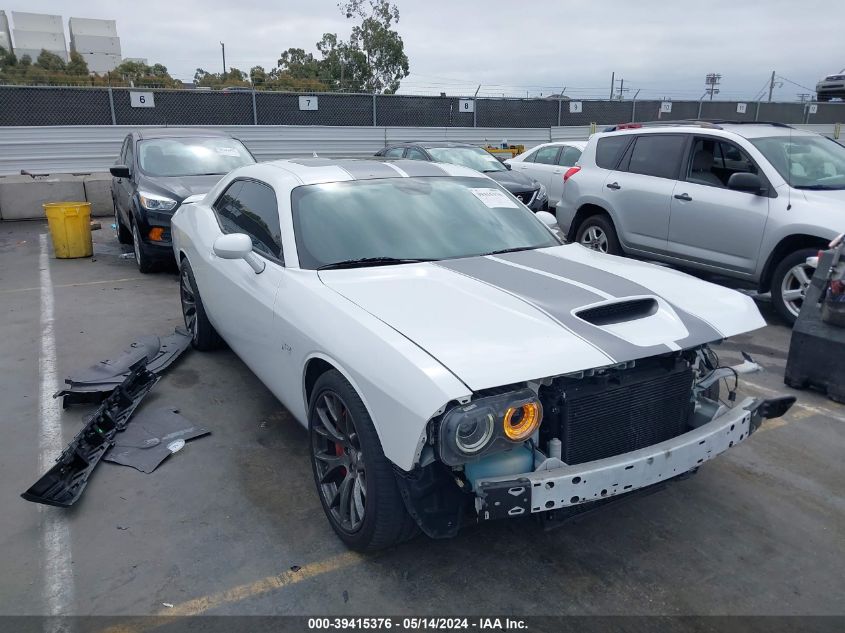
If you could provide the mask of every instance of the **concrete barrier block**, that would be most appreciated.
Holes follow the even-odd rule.
[[[9,176],[0,178],[0,219],[6,220],[39,219],[45,217],[42,204],[48,202],[73,201],[85,201],[85,194],[83,176],[57,175],[53,176],[32,178],[28,176]]]
[[[113,212],[111,189],[112,176],[107,173],[97,173],[83,177],[86,200],[92,204],[91,212],[92,216],[111,216]]]

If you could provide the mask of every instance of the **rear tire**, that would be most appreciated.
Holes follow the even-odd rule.
[[[185,325],[192,338],[192,344],[195,349],[202,351],[209,351],[221,347],[223,342],[208,318],[201,299],[191,267],[185,258],[181,263],[180,270],[180,297]]]
[[[385,456],[377,433],[365,405],[350,383],[337,370],[330,370],[318,378],[313,389],[308,415],[311,459],[316,488],[327,519],[338,536],[349,548],[359,551],[371,551],[387,548],[409,539],[417,532],[416,523],[408,513],[396,482],[392,464]]]
[[[623,255],[616,231],[612,221],[606,214],[598,214],[586,218],[579,226],[576,235],[576,241],[586,247],[601,252],[613,255]]]
[[[809,286],[814,270],[806,264],[806,259],[817,254],[818,249],[806,248],[794,252],[784,257],[774,270],[771,282],[771,293],[773,306],[781,317],[791,326],[795,323],[803,303],[803,297]]]

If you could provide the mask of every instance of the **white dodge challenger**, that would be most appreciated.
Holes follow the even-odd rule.
[[[757,367],[750,359],[736,367],[722,367],[709,345],[765,325],[751,298],[669,269],[562,244],[545,223],[490,178],[464,167],[408,160],[341,160],[314,158],[249,165],[231,172],[203,197],[189,198],[172,217],[173,244],[180,267],[181,306],[196,349],[207,350],[225,341],[308,431],[316,489],[331,526],[348,546],[362,550],[382,548],[406,540],[420,530],[432,537],[453,536],[465,522],[533,514],[546,520],[562,519],[636,491],[692,473],[704,462],[747,439],[764,418],[783,414],[794,398],[734,401],[738,375]],[[719,382],[727,383],[729,394],[721,401]]]

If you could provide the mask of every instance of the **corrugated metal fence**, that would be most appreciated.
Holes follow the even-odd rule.
[[[522,144],[529,147],[552,140],[587,139],[590,126],[551,128],[452,128],[281,126],[215,126],[242,140],[259,161],[317,154],[331,156],[370,156],[390,142],[416,140],[446,140],[484,145],[488,143],[498,145],[504,140],[511,144]],[[0,175],[17,174],[23,169],[36,173],[77,173],[105,171],[114,163],[125,135],[141,126],[104,126],[0,127]]]

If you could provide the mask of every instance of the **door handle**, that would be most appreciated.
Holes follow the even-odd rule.
[[[557,169],[553,171],[554,174],[558,174],[562,173],[562,170]]]
[[[617,182],[613,182],[606,185],[606,187],[613,190],[617,190],[621,189],[621,187]]]
[[[674,195],[674,198],[679,200],[688,201],[692,201],[692,198],[686,193],[682,193],[684,194],[678,194]]]

